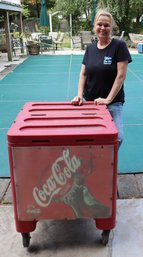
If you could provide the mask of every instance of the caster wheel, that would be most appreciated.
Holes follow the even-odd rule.
[[[30,234],[31,233],[22,233],[22,237],[23,247],[29,247],[30,241],[30,237],[31,239]]]
[[[102,243],[105,247],[106,246],[109,240],[109,238],[110,230],[103,230],[102,235]]]

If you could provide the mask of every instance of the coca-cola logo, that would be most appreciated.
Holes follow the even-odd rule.
[[[81,165],[81,160],[74,155],[70,157],[69,149],[64,149],[66,150],[63,150],[62,156],[58,157],[55,161],[51,166],[51,174],[47,179],[40,189],[38,187],[34,187],[33,190],[33,196],[37,204],[42,207],[46,207],[49,206],[53,199],[55,197],[59,194],[61,190],[64,190],[64,188],[68,188],[68,185],[72,179],[74,175],[78,170]]]

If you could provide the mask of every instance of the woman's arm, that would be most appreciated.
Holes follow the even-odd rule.
[[[78,87],[78,95],[74,97],[72,101],[71,101],[73,105],[81,105],[83,101],[83,93],[86,79],[86,75],[85,66],[83,63],[82,65],[79,78]]]
[[[100,97],[94,100],[94,103],[97,104],[103,104],[107,105],[111,103],[116,96],[120,90],[126,77],[126,76],[128,61],[124,61],[122,62],[118,62],[117,65],[117,75],[114,82],[110,92],[108,96],[106,97],[108,98],[100,98]]]

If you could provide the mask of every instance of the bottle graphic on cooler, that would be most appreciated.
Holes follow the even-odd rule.
[[[70,206],[72,209],[74,213],[77,218],[81,218],[86,216],[89,217],[108,217],[106,216],[110,215],[110,208],[104,205],[98,201],[96,199],[90,192],[88,187],[83,183],[83,179],[81,179],[80,174],[76,174],[74,178],[74,184],[67,194],[62,197],[61,200],[64,201],[65,204]]]

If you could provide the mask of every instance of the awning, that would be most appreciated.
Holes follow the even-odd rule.
[[[4,0],[0,0],[0,10],[4,10],[11,11],[21,12],[22,11],[22,7],[20,1],[18,0],[8,1]]]

